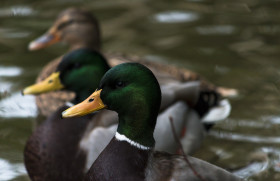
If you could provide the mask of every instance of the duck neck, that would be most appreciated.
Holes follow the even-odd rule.
[[[119,123],[116,135],[115,136],[117,140],[122,141],[126,141],[132,145],[140,149],[147,150],[149,150],[153,148],[155,144],[155,141],[153,135],[154,130],[154,126],[152,123],[150,126],[150,123],[156,122],[151,119],[156,119],[156,116],[155,118],[143,115],[142,111],[136,112],[138,113],[133,112],[132,114],[128,115],[120,115],[119,113]]]
[[[150,156],[154,150],[144,150],[136,148],[129,143],[125,141],[120,141],[115,136],[110,142],[106,148],[101,153],[90,169],[88,173],[92,179],[97,181],[112,180],[145,180],[146,174],[146,168],[147,168]]]
[[[85,42],[81,42],[79,43],[78,43],[70,45],[69,52],[79,49],[84,49],[82,48],[91,49],[99,52],[101,48],[99,45],[95,45],[92,43]]]

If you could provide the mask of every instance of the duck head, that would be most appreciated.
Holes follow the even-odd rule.
[[[79,49],[71,52],[65,55],[60,63],[57,68],[56,72],[52,73],[51,75],[41,82],[30,86],[26,88],[22,91],[23,95],[32,94],[34,95],[52,91],[64,89],[75,92],[76,97],[73,103],[78,103],[86,98],[97,88],[102,77],[109,68],[109,66],[106,61],[104,57],[99,53],[95,51],[87,49]]]
[[[44,48],[58,42],[64,42],[69,45],[72,50],[75,49],[85,47],[92,48],[96,50],[99,50],[101,46],[100,39],[100,32],[98,22],[94,16],[88,11],[76,8],[69,8],[64,11],[58,16],[56,20],[52,26],[45,34],[31,42],[29,45],[29,50],[36,50]]]
[[[151,71],[143,65],[136,63],[124,63],[111,68],[103,77],[99,85],[99,89],[81,103],[68,109],[63,112],[62,116],[65,117],[81,116],[98,110],[106,108],[117,112],[119,117],[119,125],[117,131],[119,134],[124,135],[128,138],[147,147],[152,147],[154,144],[153,132],[155,127],[157,117],[161,101],[161,91],[157,80]]]

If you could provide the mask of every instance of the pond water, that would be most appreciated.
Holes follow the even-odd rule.
[[[27,47],[29,42],[45,32],[52,23],[60,11],[72,6],[86,7],[94,13],[100,21],[102,30],[104,52],[115,52],[133,55],[137,55],[152,61],[174,64],[198,72],[208,80],[217,85],[236,88],[240,91],[240,96],[231,99],[232,113],[227,120],[216,125],[205,140],[202,148],[194,155],[231,171],[251,181],[261,181],[266,180],[273,181],[280,180],[280,116],[279,112],[280,100],[279,93],[280,83],[279,72],[280,62],[280,2],[275,1],[247,0],[240,1],[212,0],[175,0],[171,1],[163,0],[136,0],[132,1],[118,0],[97,0],[93,1],[85,0],[52,0],[46,1],[24,0],[1,0],[0,15],[0,181],[17,180],[29,180],[23,165],[23,149],[26,141],[36,124],[37,110],[33,96],[21,96],[20,91],[24,87],[33,83],[40,70],[49,61],[66,52],[67,46],[60,44],[35,52],[28,52]]]

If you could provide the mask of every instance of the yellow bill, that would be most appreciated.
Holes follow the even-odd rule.
[[[76,105],[71,107],[63,112],[62,115],[63,118],[74,117],[86,115],[93,112],[106,108],[106,107],[100,97],[100,94],[102,90],[103,89],[96,91],[85,100],[82,102]]]
[[[23,95],[33,94],[34,95],[48,92],[63,89],[61,88],[65,88],[64,87],[59,78],[59,72],[54,72],[56,73],[53,73],[47,78],[43,81],[36,84],[30,86],[24,89],[22,92]]]

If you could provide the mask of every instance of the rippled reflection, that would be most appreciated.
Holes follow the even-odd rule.
[[[238,141],[248,142],[259,143],[263,143],[276,144],[274,143],[280,144],[280,137],[269,137],[253,135],[249,135],[233,133],[218,131],[220,132],[214,131],[212,131],[211,130],[210,135],[218,138],[231,140]]]
[[[17,67],[0,67],[0,76],[7,77],[11,77],[18,76],[22,73],[22,69]]]
[[[233,173],[235,174],[242,178],[247,178],[254,175],[264,171],[267,169],[268,169],[268,164],[269,166],[268,162],[256,162],[252,163],[247,166],[246,167],[236,171]]]
[[[217,34],[225,34],[225,35],[229,34],[233,34],[235,31],[236,30],[234,26],[230,25],[217,25],[215,26],[205,26],[197,27],[196,29],[199,33],[204,35]]]
[[[35,13],[32,8],[31,8],[27,6],[13,6],[9,8],[1,8],[0,11],[0,17],[11,16],[29,16]]]
[[[5,98],[0,101],[0,117],[10,118],[17,117],[24,118],[31,117],[35,117],[37,114],[37,108],[35,102],[35,98],[32,96],[22,96],[20,92],[18,92],[9,97]]]
[[[20,163],[21,164],[13,164],[9,162],[6,160],[0,158],[0,180],[3,181],[7,181],[12,180],[19,176],[27,174],[25,169],[24,165]]]
[[[194,13],[190,12],[185,12],[173,11],[170,11],[166,12],[160,13],[156,15],[155,16],[156,21],[163,23],[178,23],[189,22],[194,21],[198,19],[198,15]]]

